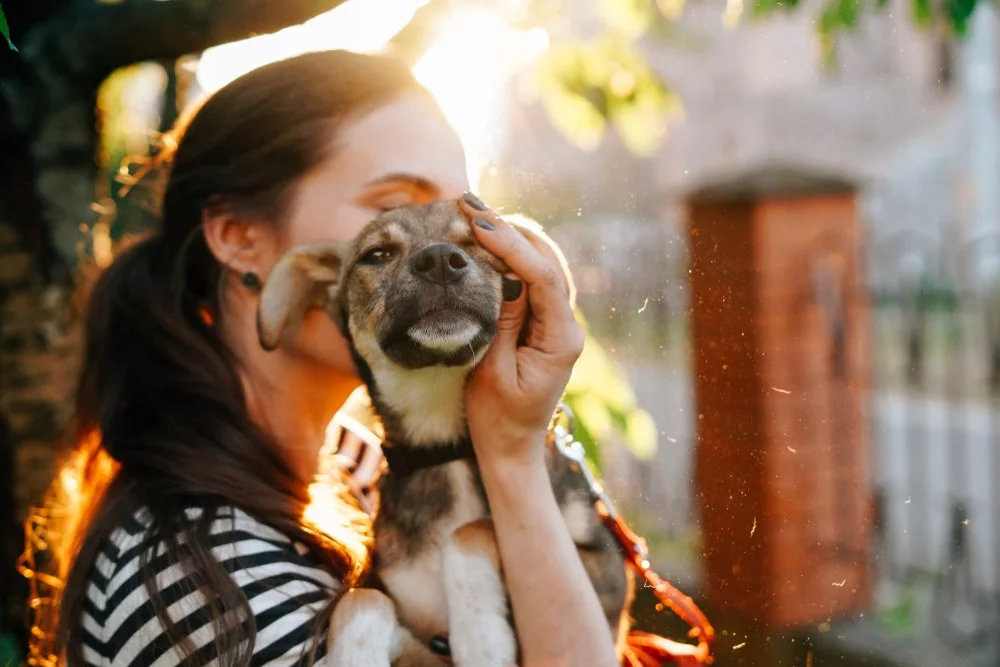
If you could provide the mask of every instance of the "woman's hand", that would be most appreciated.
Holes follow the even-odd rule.
[[[564,391],[575,363],[582,351],[585,336],[569,304],[569,286],[560,262],[551,248],[541,238],[533,242],[504,221],[472,195],[465,195],[459,203],[472,220],[475,236],[483,247],[503,261],[516,276],[504,278],[504,298],[495,341],[472,375],[468,384],[466,401],[471,440],[483,446],[476,452],[481,458],[526,459],[541,455],[546,431],[556,406]]]
[[[570,308],[568,287],[555,252],[541,238],[534,243],[507,224],[475,198],[467,195],[462,202],[463,209],[473,220],[476,237],[485,248],[504,261],[522,283],[506,281],[497,337],[471,377],[467,388],[466,407],[469,427],[490,509],[521,650],[521,667],[550,667],[563,664],[578,667],[617,667],[613,636],[559,509],[544,461],[546,430],[583,346],[584,335]]]

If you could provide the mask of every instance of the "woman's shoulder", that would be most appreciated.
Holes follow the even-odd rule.
[[[152,516],[148,509],[139,509],[110,535],[94,564],[86,592],[83,617],[85,656],[90,664],[146,664],[147,652],[161,655],[170,650],[166,632],[157,615],[157,607],[165,608],[170,617],[196,629],[192,635],[211,634],[211,624],[201,623],[208,604],[198,585],[202,575],[182,562],[187,547],[182,534],[177,536],[180,549],[169,549],[165,543],[152,544]],[[305,642],[312,619],[339,589],[339,582],[313,558],[306,547],[240,509],[226,506],[215,511],[208,528],[208,539],[212,554],[248,600],[259,633],[253,654],[276,659]],[[206,510],[194,507],[184,510],[188,521],[198,521]],[[155,595],[150,595],[149,579]]]
[[[237,507],[225,506],[215,510],[208,527],[209,545],[214,555],[230,574],[247,567],[294,561],[305,567],[325,572],[311,556],[309,548]],[[178,557],[187,552],[184,534],[176,535],[180,551],[170,550],[166,543],[152,544],[152,514],[148,508],[141,508],[130,516],[110,535],[95,562],[97,584],[109,594],[124,585],[127,576],[138,572],[146,560],[153,571],[158,573],[181,564]],[[186,521],[198,522],[207,510],[200,507],[189,507],[184,510]],[[337,584],[331,575],[323,576],[323,584],[332,588]]]

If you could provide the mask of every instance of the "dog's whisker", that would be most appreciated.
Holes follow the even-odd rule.
[[[472,355],[473,363],[471,371],[474,371],[481,359],[477,356],[475,350],[470,340],[468,346]]]

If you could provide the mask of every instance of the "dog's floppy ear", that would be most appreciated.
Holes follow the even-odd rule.
[[[576,289],[569,266],[564,254],[556,243],[546,234],[541,226],[537,221],[519,214],[505,214],[502,218],[529,240],[535,248],[556,261],[562,271],[566,284],[570,305],[575,308]]]
[[[257,318],[257,327],[260,344],[266,350],[273,350],[278,346],[285,332],[298,326],[309,310],[326,305],[328,312],[334,307],[331,303],[331,288],[336,286],[340,279],[342,264],[342,245],[335,243],[317,243],[293,248],[280,258],[271,271],[261,290]]]

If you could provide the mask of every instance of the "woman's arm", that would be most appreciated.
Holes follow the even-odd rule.
[[[472,197],[463,201],[481,245],[504,261],[525,287],[516,290],[516,280],[507,287],[494,343],[471,377],[466,401],[469,425],[491,510],[521,650],[523,667],[611,667],[617,664],[612,633],[559,510],[544,461],[546,429],[583,346],[584,336],[569,304],[569,291],[555,253],[541,238],[529,241]]]
[[[522,647],[523,667],[546,666],[616,666],[613,637],[595,591],[585,570],[560,512],[543,461],[502,461],[480,466],[491,508],[507,585],[511,597],[517,633]]]

